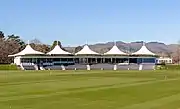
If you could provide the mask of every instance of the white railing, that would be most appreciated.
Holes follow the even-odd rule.
[[[87,67],[87,70],[91,70],[90,65],[85,66]]]
[[[61,65],[62,70],[66,70],[64,65]]]
[[[117,65],[114,65],[114,66],[113,70],[117,70]]]
[[[35,63],[34,66],[35,70],[39,70],[37,65]]]
[[[43,63],[43,65],[47,65],[50,66],[55,64],[52,63]]]
[[[43,68],[41,65],[40,70],[45,70],[44,67]]]
[[[34,66],[34,63],[21,63],[22,65],[27,66]]]
[[[129,63],[118,63],[118,65],[129,65]]]
[[[141,63],[139,66],[139,70],[142,70],[143,69],[143,65]]]

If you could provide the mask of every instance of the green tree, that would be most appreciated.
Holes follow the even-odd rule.
[[[61,46],[59,47],[62,48],[61,42],[59,41],[54,41],[51,47],[51,50],[57,45]]]
[[[19,45],[24,46],[25,44],[25,43],[21,38],[20,40],[20,36],[17,36],[13,34],[12,35],[8,35],[7,38],[8,41],[16,41]]]
[[[0,33],[0,39],[6,38],[5,37],[5,36],[3,32],[1,30]]]

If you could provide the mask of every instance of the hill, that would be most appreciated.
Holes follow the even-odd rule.
[[[150,42],[146,43],[147,48],[153,52],[160,55],[165,56],[174,55],[176,53],[177,49],[177,44],[172,44],[168,45],[164,43],[160,42]],[[121,41],[117,41],[116,44],[119,48],[121,50],[125,52],[134,52],[140,49],[142,45],[142,41],[133,42],[127,43]],[[114,44],[114,42],[107,42],[105,43],[98,43],[89,45],[91,49],[97,52],[102,53],[106,52],[111,49],[111,48]],[[65,49],[71,52],[74,52],[75,47],[65,47]],[[82,44],[81,46],[83,46]]]

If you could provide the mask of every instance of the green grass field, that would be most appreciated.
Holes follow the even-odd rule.
[[[180,109],[180,71],[0,71],[0,109]]]

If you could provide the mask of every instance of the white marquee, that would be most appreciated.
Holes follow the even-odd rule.
[[[66,51],[62,50],[63,49],[59,47],[61,46],[57,45],[54,47],[55,48],[46,54],[51,55],[69,55],[72,54]]]
[[[115,45],[107,52],[103,54],[106,55],[127,55],[127,54],[123,52]]]
[[[9,55],[10,57],[17,56],[30,55],[41,55],[45,53],[40,52],[35,50],[28,44],[25,48],[25,49],[18,53],[13,55]]]
[[[80,52],[75,53],[75,55],[98,55],[100,54],[90,49],[88,45],[85,45],[82,50],[78,51]]]
[[[153,56],[157,54],[155,54],[149,50],[148,49],[145,45],[144,43],[142,47],[140,47],[142,48],[137,51],[131,54],[134,55],[152,55]]]

